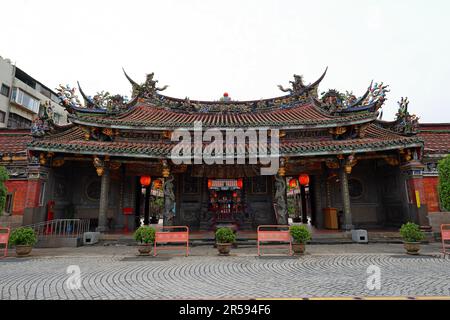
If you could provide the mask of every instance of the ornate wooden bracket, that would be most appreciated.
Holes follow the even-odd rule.
[[[105,162],[102,160],[97,156],[95,156],[93,160],[94,167],[96,168],[97,175],[101,177],[103,175],[105,168]]]
[[[46,165],[51,159],[54,155],[55,154],[51,152],[45,153],[46,152],[41,152],[39,156],[39,161],[40,165]]]
[[[162,162],[162,175],[164,178],[168,178],[170,175],[170,167],[167,160],[163,159],[165,160],[160,161]]]
[[[279,165],[278,174],[280,177],[284,177],[286,173],[286,158],[281,157],[279,160]]]
[[[357,163],[356,157],[353,155],[349,155],[346,160],[344,165],[345,171],[347,174],[351,174],[352,170],[352,169]]]
[[[339,162],[337,160],[333,159],[327,159],[325,162],[325,163],[327,167],[327,168],[332,169],[338,169],[339,167]]]
[[[388,157],[390,156],[384,158],[384,160],[391,166],[398,166],[400,163],[399,159],[396,157]]]
[[[329,129],[329,133],[336,137],[340,136],[346,133],[348,129],[346,128],[348,127],[334,127]]]
[[[53,167],[60,167],[64,165],[65,161],[63,158],[59,158],[57,159],[53,159],[52,164]]]
[[[401,158],[404,161],[402,162],[407,162],[411,161],[413,157],[412,153],[410,149],[400,149],[399,153]]]

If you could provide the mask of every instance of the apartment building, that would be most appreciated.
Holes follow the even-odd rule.
[[[65,110],[59,103],[59,99],[55,92],[29,75],[24,71],[12,63],[10,59],[5,59],[0,56],[0,128],[21,129],[30,128],[33,120],[42,112],[44,103],[48,102],[52,105],[54,112],[54,119],[55,123],[62,125],[67,123],[67,114]]]

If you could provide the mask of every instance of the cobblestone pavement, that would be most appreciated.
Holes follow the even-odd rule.
[[[309,254],[299,257],[273,256],[255,257],[255,248],[242,248],[233,250],[234,255],[227,257],[218,256],[213,248],[192,248],[193,256],[185,257],[164,253],[157,257],[136,257],[136,247],[97,247],[60,250],[57,256],[54,249],[51,255],[36,249],[35,256],[27,258],[12,257],[0,260],[0,299],[190,299],[253,298],[279,298],[373,296],[450,296],[450,258],[440,255],[437,246],[425,246],[422,255],[416,257],[404,255],[401,245],[353,246],[308,246]],[[370,291],[366,286],[368,277],[367,268],[372,265],[379,266],[381,273],[381,290]],[[70,264],[79,266],[81,273],[81,288],[69,290],[67,268]]]

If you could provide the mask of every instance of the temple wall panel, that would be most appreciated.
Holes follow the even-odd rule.
[[[9,193],[13,194],[13,200],[12,215],[23,215],[24,210],[26,206],[27,198],[28,184],[28,180],[9,180],[4,183]]]
[[[247,185],[245,202],[248,213],[252,219],[254,226],[266,224],[276,224],[275,214],[273,208],[273,176],[258,176],[251,178],[245,179],[245,185]]]
[[[405,183],[400,171],[399,167],[393,167],[388,165],[382,160],[364,160],[355,165],[348,177],[351,208],[353,223],[357,226],[363,227],[378,226],[396,226],[402,223],[407,213],[407,206],[404,201],[405,195]],[[337,177],[330,180],[331,198],[331,206],[343,210],[340,186]],[[322,180],[322,187],[323,191],[321,197],[322,202],[326,201],[325,186],[325,182]]]
[[[436,212],[441,212],[440,207],[438,190],[438,186],[439,180],[438,176],[431,176],[429,177],[424,177],[423,180],[425,194],[429,212],[431,213]]]
[[[179,224],[186,225],[193,229],[198,229],[200,224],[202,204],[204,197],[204,192],[206,191],[206,187],[203,182],[203,178],[192,177],[188,171],[187,173],[176,175],[176,212],[175,221]]]
[[[49,200],[55,200],[55,218],[67,218],[67,211],[68,207],[73,205],[75,210],[74,218],[87,218],[95,220],[98,219],[101,179],[97,175],[93,166],[74,163],[60,168],[54,168],[49,180],[47,193]],[[107,217],[113,219],[113,225],[122,223],[120,212],[120,198],[121,176],[120,172],[113,172],[111,175],[111,181],[109,193],[109,203]]]

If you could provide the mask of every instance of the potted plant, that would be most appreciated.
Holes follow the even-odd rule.
[[[134,235],[134,239],[138,242],[140,243],[138,249],[140,255],[149,255],[152,249],[153,243],[154,245],[155,235],[155,229],[151,227],[147,226],[141,226],[135,231]]]
[[[308,228],[303,225],[299,225],[301,226],[292,226],[290,229],[290,233],[292,237],[293,241],[292,247],[295,254],[303,254],[305,251],[305,245],[307,241],[311,240],[311,233]]]
[[[226,227],[222,227],[217,230],[215,235],[216,237],[216,243],[218,250],[221,255],[229,255],[230,250],[232,245],[235,241],[236,237],[232,229]]]
[[[34,245],[37,241],[37,237],[33,229],[29,227],[22,227],[12,231],[11,233],[9,242],[13,245],[15,245],[16,254],[20,257],[29,255]]]
[[[420,241],[425,238],[423,231],[421,231],[419,225],[411,222],[402,225],[400,231],[402,237],[404,242],[404,246],[408,254],[413,255],[418,255],[420,248]]]

